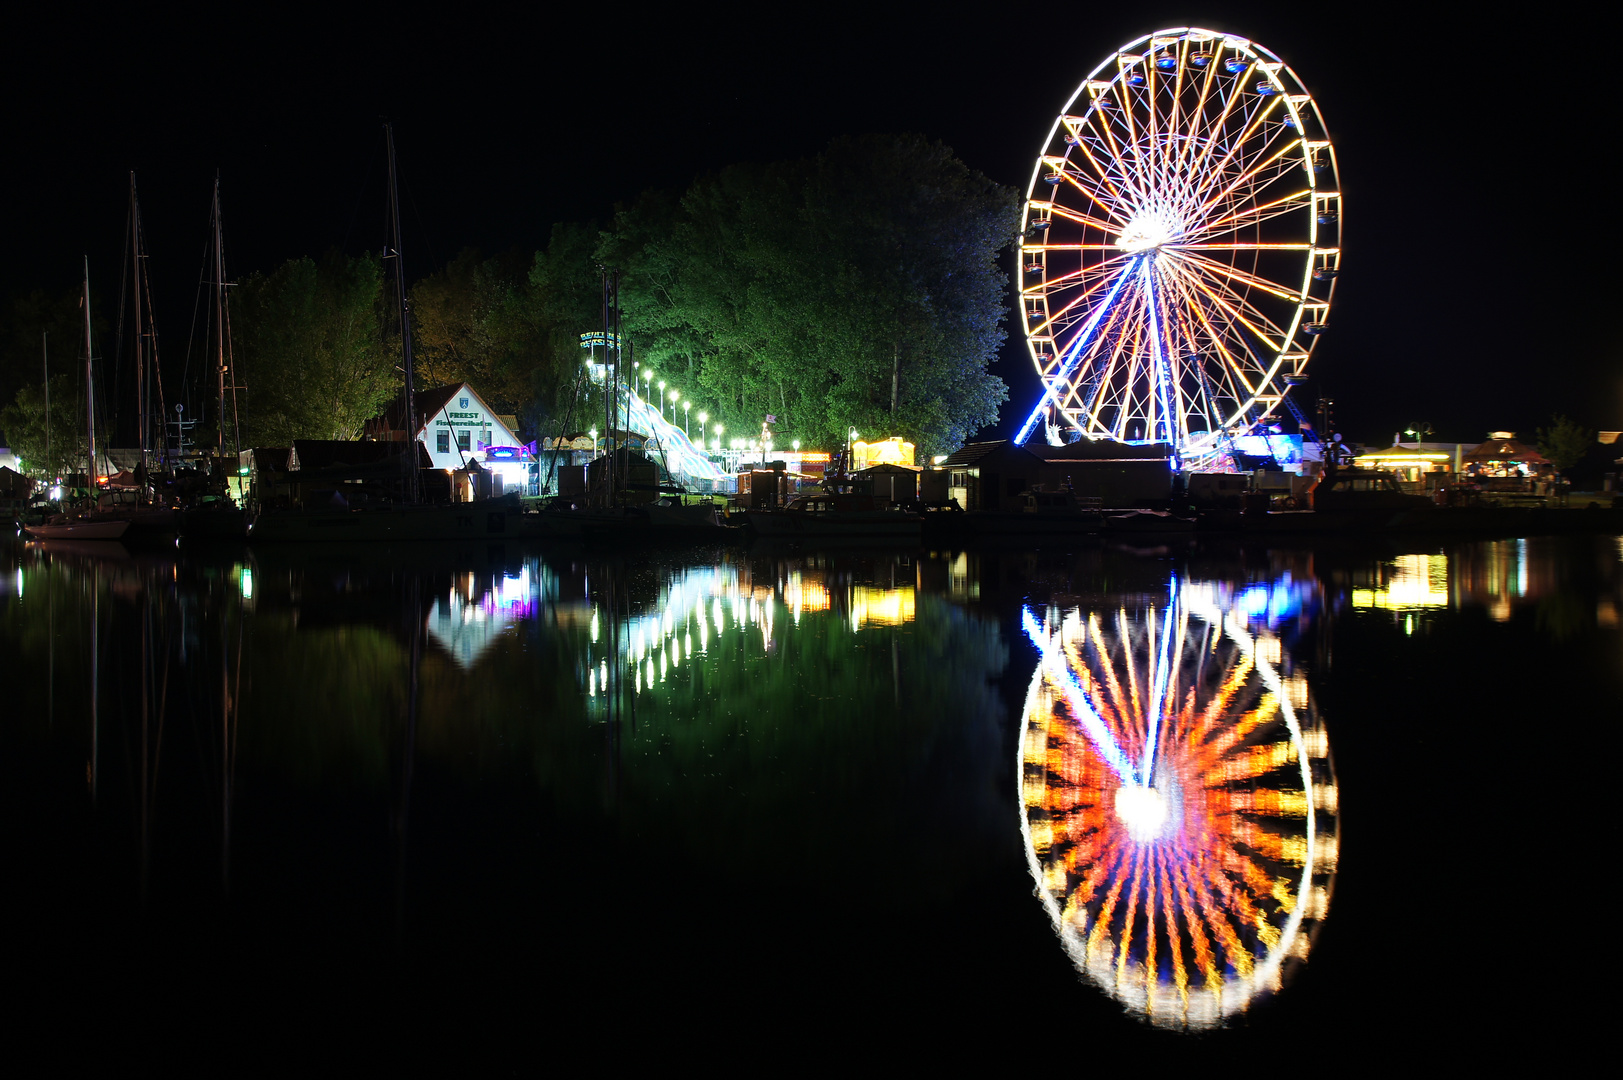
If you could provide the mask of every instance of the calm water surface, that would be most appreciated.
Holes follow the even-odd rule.
[[[1032,552],[696,551],[632,555],[521,548],[179,552],[29,545],[3,549],[0,631],[7,699],[0,723],[13,999],[26,998],[25,1028],[90,1054],[228,1052],[238,1064],[324,1045],[370,1060],[449,1049],[472,1060],[579,1042],[615,1052],[800,1055],[852,1046],[924,1062],[967,1052],[1227,1056],[1306,1049],[1327,1059],[1505,1048],[1589,1025],[1585,995],[1543,992],[1583,977],[1584,951],[1540,942],[1584,890],[1601,839],[1586,822],[1605,763],[1566,733],[1611,729],[1623,697],[1623,539],[1579,536],[1408,546],[1084,545]]]

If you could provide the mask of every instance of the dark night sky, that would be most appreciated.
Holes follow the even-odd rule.
[[[7,114],[0,289],[72,290],[88,253],[94,291],[117,290],[128,170],[137,171],[166,356],[183,349],[204,252],[210,183],[221,172],[229,266],[235,276],[328,248],[375,249],[383,243],[383,115],[393,118],[401,161],[408,270],[419,278],[469,244],[487,251],[544,245],[552,221],[600,218],[646,187],[682,187],[696,174],[731,162],[811,154],[839,133],[913,130],[948,143],[969,166],[1023,191],[1051,119],[1087,71],[1121,44],[1157,28],[1193,24],[1248,36],[1282,56],[1315,94],[1338,150],[1345,207],[1343,274],[1309,389],[1327,388],[1351,437],[1382,441],[1410,421],[1430,421],[1439,439],[1478,440],[1491,428],[1530,430],[1561,410],[1599,429],[1623,428],[1623,357],[1617,344],[1615,175],[1616,19],[1601,26],[1560,5],[1475,6],[1468,26],[1402,4],[1149,6],[1121,15],[1090,5],[1031,5],[951,18],[930,7],[767,10],[725,19],[673,5],[644,16],[628,6],[575,6],[570,14],[463,14],[455,5],[406,19],[389,9],[251,7],[142,20],[127,16],[46,23],[13,20],[0,53]],[[1013,387],[1003,429],[1036,398],[1036,382],[1019,341],[1010,340],[998,371]]]

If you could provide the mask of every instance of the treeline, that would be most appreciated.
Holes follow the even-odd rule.
[[[547,435],[563,425],[583,369],[579,334],[601,328],[602,268],[619,269],[623,328],[639,361],[734,434],[756,432],[766,414],[777,415],[780,443],[842,444],[848,431],[909,437],[924,454],[946,452],[995,419],[1007,387],[988,370],[1004,338],[1006,278],[997,261],[1017,226],[1016,195],[961,164],[948,148],[915,135],[839,138],[812,159],[730,167],[694,182],[682,195],[650,191],[608,223],[557,224],[544,251],[485,257],[470,249],[409,288],[417,382],[424,387],[467,380],[496,411],[518,415],[529,435]],[[284,445],[294,438],[354,438],[399,389],[399,331],[385,265],[378,257],[331,253],[248,276],[232,291],[230,313],[243,441],[251,445]]]

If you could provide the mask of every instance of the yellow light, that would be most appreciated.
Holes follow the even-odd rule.
[[[912,585],[893,589],[883,589],[867,586],[855,586],[852,595],[852,621],[854,627],[859,628],[865,625],[897,626],[913,622],[915,617],[915,594]]]

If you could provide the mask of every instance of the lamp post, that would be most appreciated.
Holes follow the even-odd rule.
[[[671,419],[674,423],[674,413],[676,405],[680,398],[680,392],[674,388],[669,391],[669,399],[671,407]]]
[[[667,384],[665,380],[660,380],[658,384],[661,394],[660,402],[661,404],[661,416],[663,419],[664,411],[664,394]]]
[[[688,417],[691,406],[691,400],[682,402],[684,413],[684,435],[690,437],[688,422]]]

